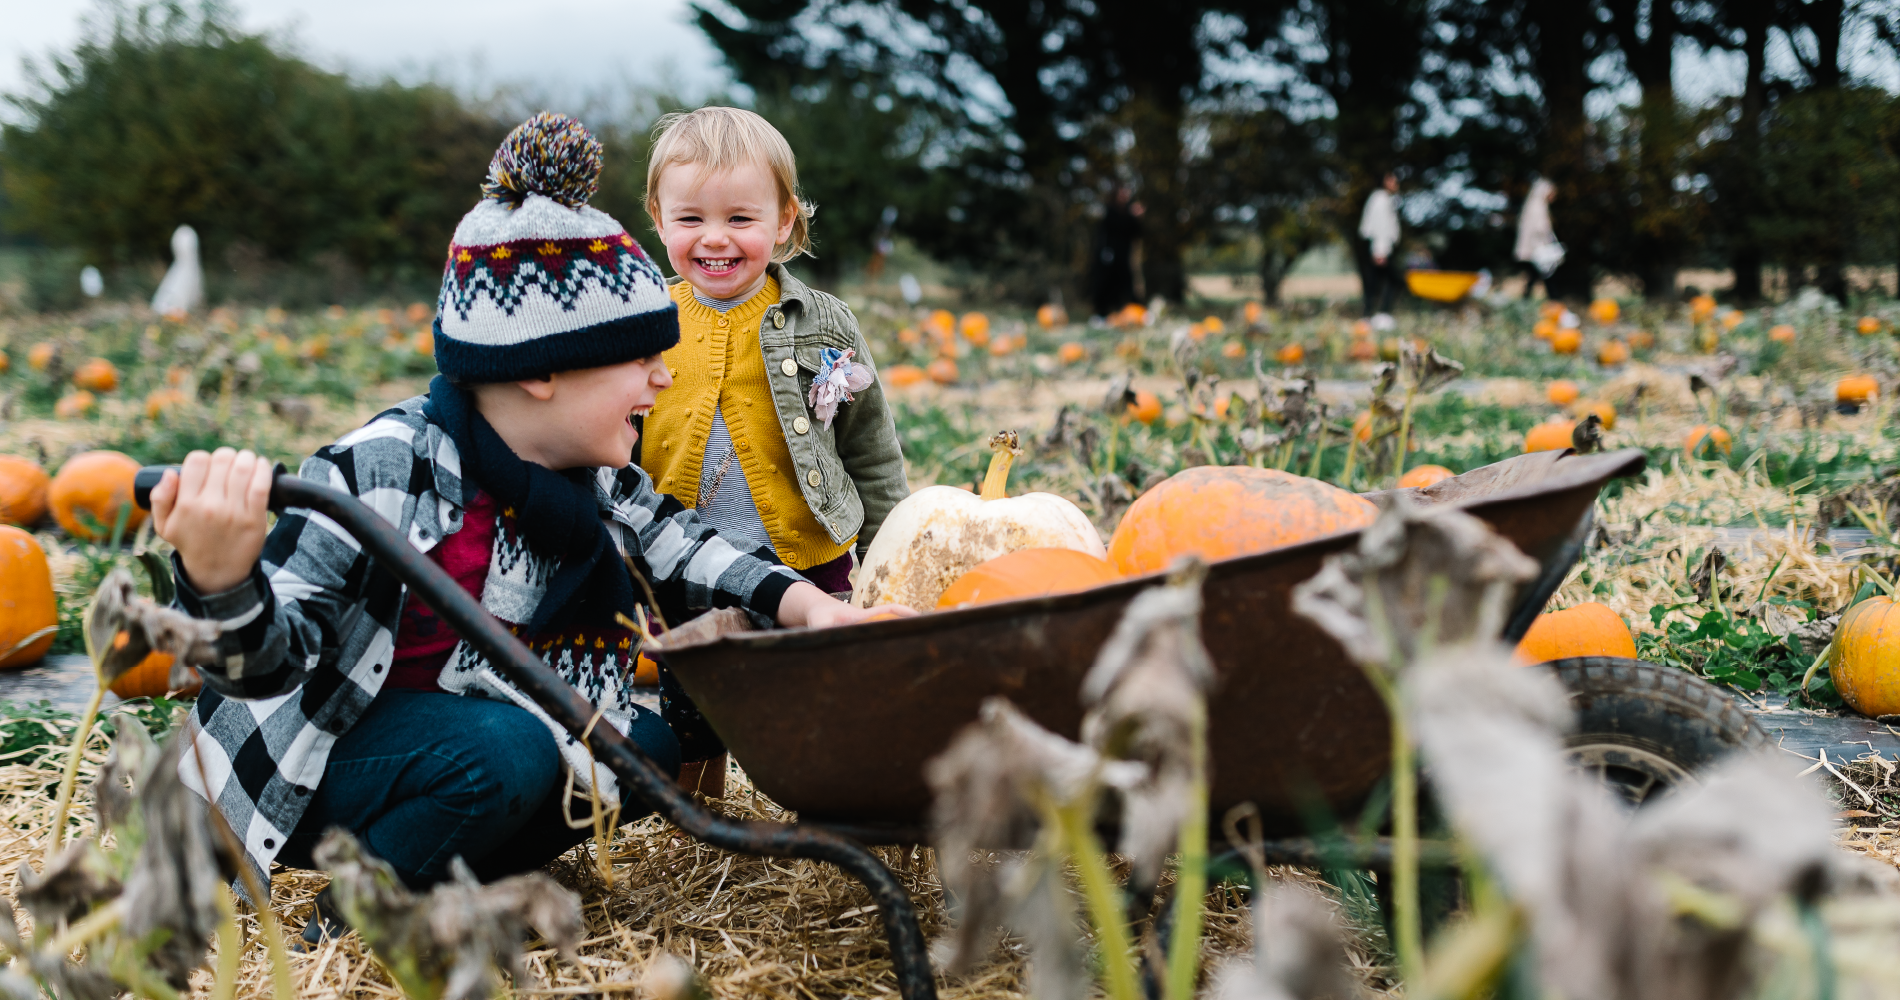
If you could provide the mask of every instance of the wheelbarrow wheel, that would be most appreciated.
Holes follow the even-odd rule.
[[[1632,807],[1640,807],[1674,787],[1693,782],[1695,774],[1734,750],[1769,747],[1769,738],[1732,699],[1718,687],[1683,670],[1632,659],[1605,657],[1578,657],[1544,663],[1566,687],[1577,714],[1577,729],[1565,740],[1569,757],[1578,767],[1595,776]]]

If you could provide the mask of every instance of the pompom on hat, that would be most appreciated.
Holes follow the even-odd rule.
[[[618,221],[586,204],[598,189],[602,146],[577,120],[543,111],[514,128],[497,149],[482,187],[483,198],[458,224],[449,249],[434,328],[435,360],[441,373],[462,383],[503,382],[651,357],[679,343],[677,312],[660,271]]]

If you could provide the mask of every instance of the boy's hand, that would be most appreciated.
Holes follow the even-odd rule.
[[[873,608],[859,608],[833,598],[811,583],[799,582],[788,589],[782,598],[777,617],[779,624],[786,627],[808,627],[817,628],[853,624],[879,617],[909,617],[917,615],[916,611],[904,605],[883,605]]]
[[[227,591],[247,579],[262,553],[267,527],[268,502],[275,465],[249,451],[236,451],[225,446],[212,453],[193,451],[186,457],[181,473],[168,471],[150,495],[156,533],[175,547],[190,585],[204,595]]]

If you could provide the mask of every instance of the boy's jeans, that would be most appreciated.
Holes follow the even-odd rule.
[[[404,689],[384,689],[355,726],[335,743],[312,802],[277,859],[287,867],[314,868],[310,854],[329,827],[347,828],[374,855],[390,863],[411,888],[421,889],[447,878],[449,860],[460,854],[482,882],[539,868],[590,836],[592,828],[572,829],[563,821],[562,796],[565,783],[560,756],[545,724],[513,704],[451,694]],[[629,736],[670,776],[679,772],[679,748],[672,733],[656,714],[642,710],[634,719]],[[592,808],[579,793],[569,807],[578,821]],[[620,820],[629,823],[645,814],[631,801]]]

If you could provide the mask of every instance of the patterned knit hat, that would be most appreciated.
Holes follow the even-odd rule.
[[[619,222],[585,203],[598,189],[602,146],[577,120],[543,111],[515,128],[496,150],[482,188],[484,198],[459,222],[452,239],[438,303],[434,343],[437,368],[451,379],[473,383],[514,381],[563,371],[609,365],[656,355],[679,341],[677,312],[659,270]]]

